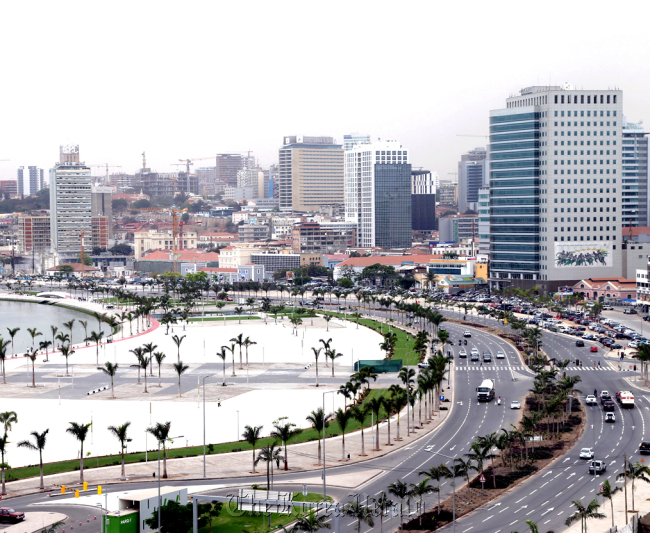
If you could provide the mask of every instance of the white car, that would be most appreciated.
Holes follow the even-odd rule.
[[[593,459],[594,457],[594,453],[593,448],[582,448],[580,451],[580,458],[583,459]]]
[[[417,364],[418,368],[422,368],[425,369],[429,368],[429,363],[427,362],[421,362]]]
[[[474,355],[479,355],[479,350],[475,347],[471,349],[471,354]]]
[[[605,422],[612,423],[616,422],[615,421],[615,414],[611,412],[607,412],[606,414],[605,412]]]
[[[463,336],[467,338],[471,337],[471,332],[469,330],[465,330],[463,334]]]
[[[503,351],[499,350],[496,354],[496,359],[504,359],[505,357],[505,353]]]
[[[638,346],[638,342],[636,341],[631,341],[633,342],[629,342],[627,346],[629,347],[627,348],[637,348]]]
[[[595,396],[593,395],[588,395],[586,398],[586,404],[589,405],[597,405],[597,400]]]
[[[467,353],[465,349],[461,349],[459,353],[459,357],[464,358],[468,357],[467,356]]]
[[[511,401],[510,408],[513,409],[520,409],[521,407],[521,405],[519,401]]]

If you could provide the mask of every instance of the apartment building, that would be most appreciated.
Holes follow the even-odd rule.
[[[145,253],[155,250],[173,250],[174,246],[174,238],[171,230],[147,230],[143,231],[138,231],[134,232],[134,252],[136,260],[140,259]],[[198,248],[198,237],[196,231],[184,231],[181,238],[177,244],[177,250],[191,250]]]
[[[49,252],[51,248],[50,216],[21,216],[19,219],[19,237],[20,249],[22,253],[43,252]]]
[[[333,254],[336,251],[345,250],[350,247],[356,245],[356,226],[344,223],[338,227],[332,224],[327,226],[314,222],[309,222],[293,225],[292,240],[292,251],[299,254],[306,253]]]

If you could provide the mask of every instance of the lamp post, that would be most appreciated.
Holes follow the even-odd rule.
[[[455,494],[455,475],[451,484],[453,488],[453,532],[456,533],[456,515]],[[451,459],[455,462],[457,456],[452,457],[441,453],[425,449],[426,451],[434,455],[439,455],[446,458]],[[452,469],[452,475],[453,473],[453,467]]]
[[[161,515],[162,511],[161,509],[162,505],[161,498],[161,493],[160,470],[160,449],[161,441],[158,441],[158,500],[158,532],[161,528]],[[174,439],[181,438],[184,436],[180,434],[180,436],[165,439],[171,441]]]
[[[12,268],[12,275],[15,275],[15,247],[17,243],[18,245],[18,240],[14,238],[11,240],[12,248],[12,256],[11,260]]]
[[[323,493],[324,491],[323,497],[323,501],[326,501],[327,496],[326,493],[326,470],[325,449],[326,451],[325,444],[326,437],[325,404],[325,395],[329,393],[335,393],[338,391],[332,390],[323,392],[323,425],[322,429],[323,433]]]
[[[206,417],[205,396],[205,380],[212,375],[206,375],[203,379],[203,478],[206,478]]]

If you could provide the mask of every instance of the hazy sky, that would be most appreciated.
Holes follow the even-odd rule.
[[[175,2],[155,1],[68,2],[58,1],[2,2],[0,13],[1,72],[0,159],[0,179],[14,179],[18,165],[52,166],[58,158],[59,144],[77,143],[86,164],[111,163],[131,173],[142,165],[141,153],[146,150],[148,167],[170,172],[179,158],[210,157],[219,152],[252,150],[264,167],[277,161],[277,151],[284,135],[329,135],[341,142],[344,133],[358,132],[400,141],[411,150],[411,164],[434,170],[444,179],[455,170],[460,154],[486,141],[457,134],[486,135],[488,110],[503,107],[506,96],[528,85],[573,83],[577,88],[622,88],[625,113],[630,120],[650,119],[647,23],[650,9],[646,2],[475,2],[357,2],[261,2]]]

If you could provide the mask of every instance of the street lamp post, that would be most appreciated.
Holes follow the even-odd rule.
[[[338,391],[332,390],[323,392],[323,425],[322,429],[323,433],[323,493],[324,491],[323,497],[323,501],[326,501],[326,468],[325,449],[326,451],[325,444],[326,437],[325,404],[325,395],[329,393],[335,393]]]
[[[161,498],[161,493],[160,470],[160,449],[161,441],[158,441],[158,500],[158,532],[161,528],[161,515],[162,511],[161,509],[162,505]],[[174,439],[181,438],[184,436],[182,435],[179,436],[165,439],[170,441]]]
[[[205,396],[205,380],[212,375],[206,375],[203,379],[203,478],[206,478],[206,417]]]
[[[452,495],[453,503],[453,532],[456,533],[456,515],[455,492],[455,475],[451,484],[453,488],[453,497]],[[451,459],[455,462],[458,456],[453,457],[443,454],[439,452],[432,451],[425,448],[425,451],[435,455],[439,455],[446,458]],[[453,473],[453,467],[452,469],[452,475]]]

